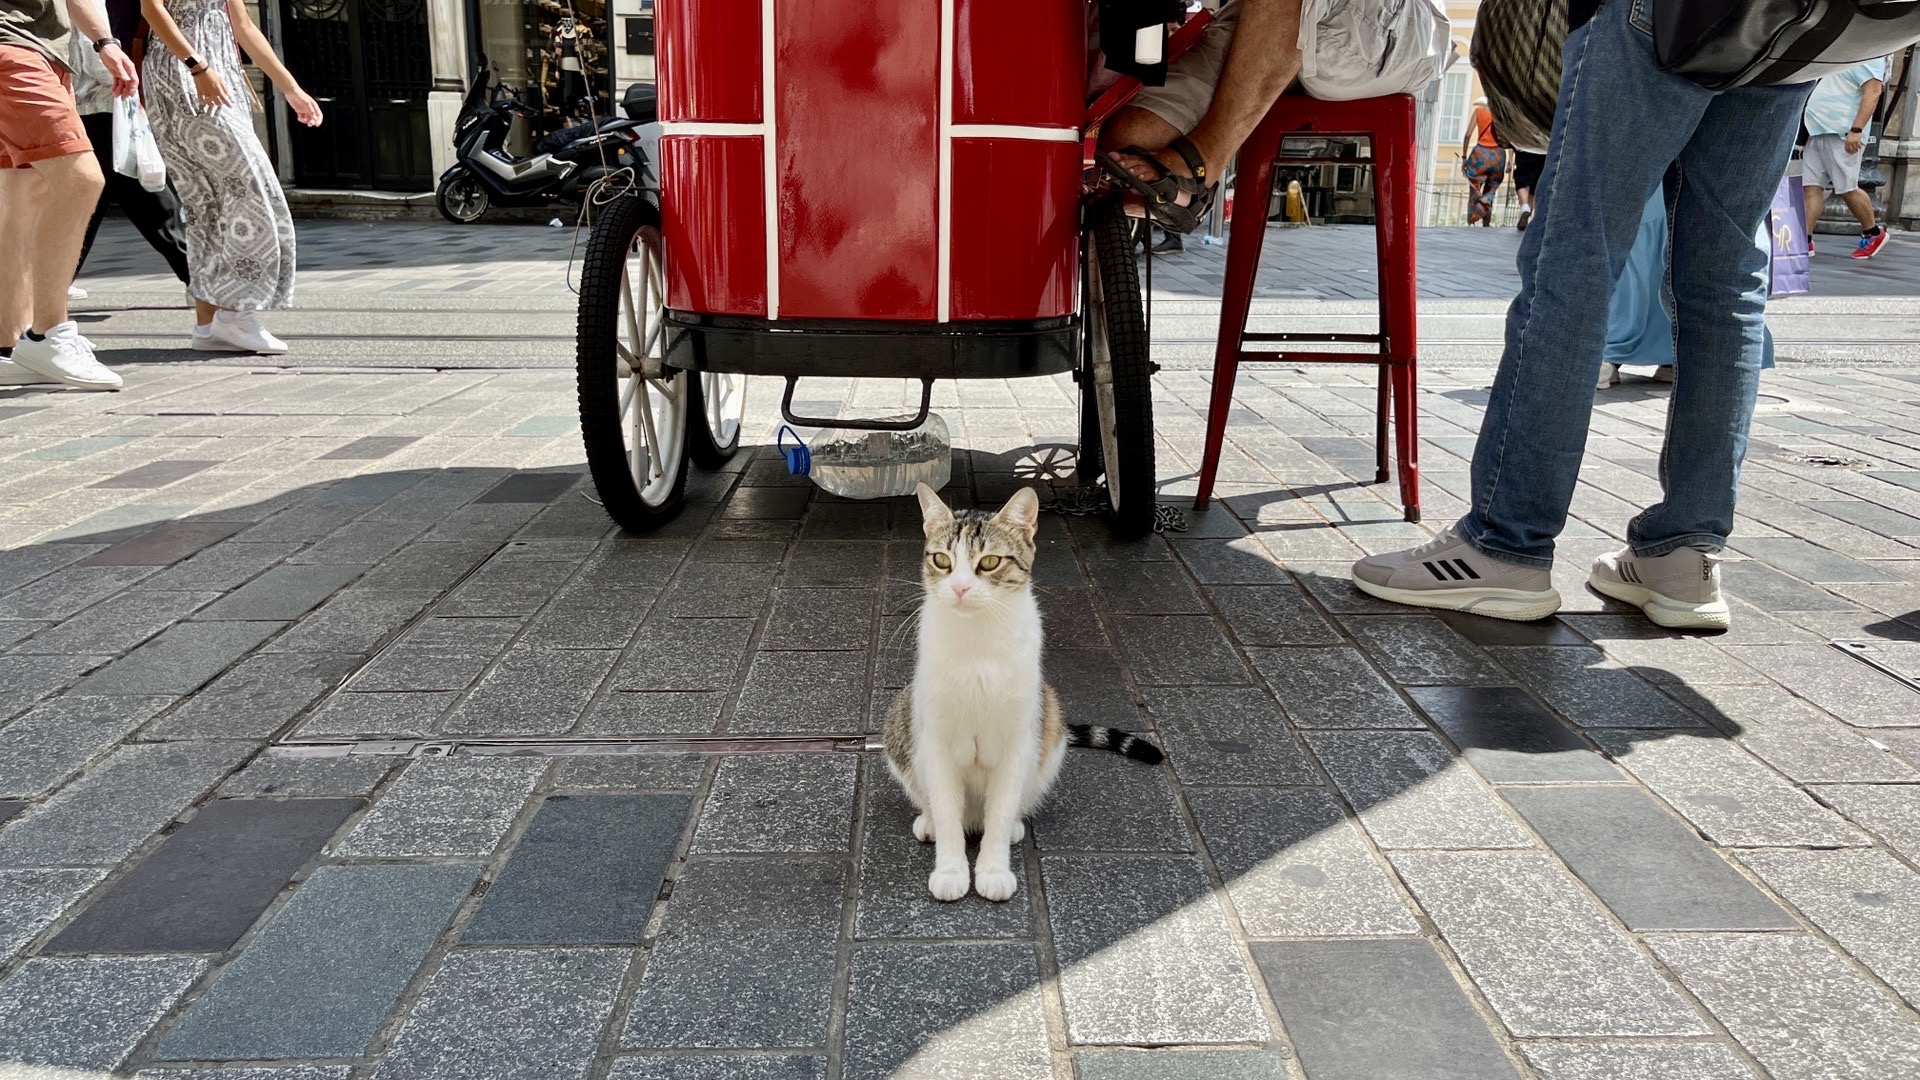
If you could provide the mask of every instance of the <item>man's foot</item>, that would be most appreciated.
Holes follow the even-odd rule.
[[[1171,233],[1164,233],[1162,239],[1152,246],[1152,251],[1157,254],[1163,254],[1184,253],[1183,239],[1179,234]]]
[[[1562,598],[1552,586],[1550,571],[1490,558],[1470,545],[1450,526],[1428,543],[1410,550],[1366,557],[1356,562],[1351,571],[1353,583],[1363,592],[1388,601],[1415,606],[1455,610],[1515,621],[1531,621],[1545,618],[1559,609]]]
[[[75,322],[67,321],[55,325],[39,340],[23,335],[13,349],[13,362],[20,367],[48,379],[82,389],[103,390],[120,389],[124,380],[96,360],[90,342],[80,335]]]
[[[60,385],[59,379],[47,376],[23,367],[9,359],[0,359],[0,386],[49,385]],[[5,351],[10,357],[11,348]]]
[[[71,284],[67,291],[68,301],[78,301],[88,299],[90,294],[85,288],[81,287],[76,284]]]
[[[286,343],[267,331],[256,312],[229,312],[217,311],[210,323],[195,326],[191,340],[192,348],[204,351],[249,352],[267,354],[282,354],[288,351]]]
[[[1165,149],[1149,150],[1135,146],[1097,153],[1096,162],[1102,172],[1128,189],[1131,197],[1141,203],[1147,216],[1169,233],[1186,233],[1195,230],[1210,210],[1217,191],[1215,178],[1200,150],[1184,136],[1178,136]]]
[[[1729,626],[1729,609],[1720,588],[1720,554],[1705,548],[1684,547],[1658,557],[1637,557],[1630,548],[1599,557],[1592,568],[1589,585],[1600,594],[1640,607],[1651,621],[1666,628],[1725,629]]]
[[[1873,231],[1862,235],[1855,250],[1851,256],[1856,259],[1865,259],[1870,258],[1878,252],[1885,244],[1889,237],[1888,230],[1883,226],[1876,226]]]
[[[1523,209],[1516,220],[1516,229],[1521,232],[1525,231],[1530,223],[1532,215],[1531,209]]]
[[[1619,365],[1603,361],[1600,366],[1595,389],[1607,389],[1620,381],[1619,370]]]

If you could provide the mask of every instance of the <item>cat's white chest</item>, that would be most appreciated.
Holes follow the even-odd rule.
[[[1038,627],[1028,634],[1023,627],[988,629],[972,625],[944,626],[937,620],[923,627],[923,639],[914,682],[914,713],[923,720],[923,737],[940,744],[951,761],[961,764],[991,765],[1035,736],[1043,698]]]

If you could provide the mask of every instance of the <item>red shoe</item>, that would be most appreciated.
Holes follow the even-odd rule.
[[[1888,230],[1883,226],[1879,226],[1873,233],[1862,235],[1856,249],[1851,256],[1856,259],[1866,259],[1871,257],[1879,251],[1887,241],[1889,234]]]

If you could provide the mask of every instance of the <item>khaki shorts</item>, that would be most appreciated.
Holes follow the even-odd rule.
[[[1849,154],[1845,149],[1845,136],[1836,134],[1809,135],[1803,155],[1803,185],[1823,188],[1833,194],[1844,194],[1858,189],[1858,179],[1864,156],[1864,143],[1859,151]]]
[[[1229,0],[1219,11],[1190,50],[1170,64],[1165,86],[1142,88],[1128,104],[1154,113],[1183,134],[1193,131],[1209,107],[1224,66],[1239,12],[1238,0]]]
[[[0,44],[0,169],[25,168],[39,161],[91,151],[91,144],[71,96],[67,72],[53,64],[43,52],[24,45]]]

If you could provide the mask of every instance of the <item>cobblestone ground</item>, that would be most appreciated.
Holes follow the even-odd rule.
[[[1776,320],[1785,360],[1767,379],[1728,576],[1735,628],[1721,637],[1676,637],[1584,589],[1584,567],[1654,495],[1666,388],[1642,379],[1603,394],[1558,573],[1567,610],[1533,626],[1406,612],[1361,598],[1343,580],[1349,559],[1423,539],[1372,480],[1372,391],[1363,369],[1249,370],[1238,384],[1220,505],[1179,534],[1120,546],[1098,521],[1046,515],[1037,574],[1049,630],[1048,670],[1073,719],[1150,732],[1169,752],[1160,768],[1079,750],[1022,848],[1022,889],[1011,904],[931,902],[905,802],[863,741],[909,670],[919,523],[910,503],[844,503],[793,482],[764,444],[693,480],[687,513],[648,538],[619,535],[589,498],[572,411],[562,230],[306,225],[302,311],[273,319],[297,348],[284,364],[182,352],[177,291],[112,227],[81,317],[129,382],[120,395],[4,391],[0,407],[0,1077],[297,1080],[399,1078],[1277,1080],[1897,1078],[1920,1070],[1920,694],[1832,645],[1860,641],[1887,667],[1920,678],[1920,306],[1873,295],[1866,269],[1834,268],[1838,298],[1793,301]],[[1432,234],[1427,249],[1488,288],[1431,304],[1434,350],[1422,393],[1427,521],[1459,513],[1512,237]],[[990,504],[1056,470],[1075,429],[1070,382],[946,385],[939,405],[957,436],[954,499]],[[1208,381],[1181,353],[1210,325],[1201,285],[1163,288],[1157,418],[1167,499],[1190,492]],[[1280,289],[1330,276],[1364,232],[1312,233],[1331,269],[1278,266]],[[878,409],[899,401],[899,386],[819,384],[815,405]],[[1274,295],[1269,317],[1346,319],[1345,299]],[[759,386],[749,432],[770,433],[776,394]]]

